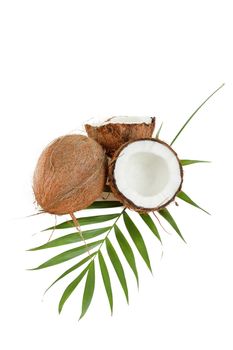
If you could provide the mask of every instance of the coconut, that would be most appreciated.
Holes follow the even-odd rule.
[[[79,135],[66,135],[55,140],[44,149],[39,159],[34,173],[33,184],[33,188],[35,196],[37,202],[42,208],[46,212],[59,215],[70,214],[87,207],[91,204],[99,197],[103,190],[105,184],[106,174],[106,157],[103,148],[95,141],[87,136]]]
[[[155,127],[155,117],[113,117],[102,123],[86,124],[85,127],[88,136],[92,138],[102,145],[106,151],[107,155],[111,157],[116,150],[126,142],[136,140],[142,138],[147,138],[152,137],[153,132]]]
[[[156,211],[166,206],[175,199],[176,195],[181,189],[183,178],[183,172],[182,167],[175,151],[167,144],[157,139],[150,139],[147,138],[129,142],[123,145],[115,154],[109,165],[109,185],[115,197],[127,207],[135,211],[142,212]]]

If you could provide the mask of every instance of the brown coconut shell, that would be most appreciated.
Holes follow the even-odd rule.
[[[119,148],[115,153],[112,159],[110,160],[108,168],[108,173],[109,185],[113,194],[115,198],[119,200],[124,206],[137,212],[145,213],[150,212],[157,211],[165,207],[169,204],[175,200],[176,196],[181,190],[182,185],[183,181],[183,168],[179,159],[176,152],[172,149],[170,145],[169,145],[163,141],[153,138],[142,138],[140,139],[135,141],[131,141],[126,143]],[[124,194],[120,192],[117,186],[114,175],[115,165],[119,155],[123,149],[133,142],[141,141],[142,140],[148,140],[160,143],[164,145],[169,148],[176,157],[179,163],[180,167],[181,182],[179,187],[173,197],[169,199],[166,203],[161,206],[160,206],[153,208],[145,208],[137,206],[134,203],[124,196]]]
[[[85,208],[91,204],[99,197],[103,190],[106,180],[106,159],[105,152],[101,146],[95,141],[87,136],[79,135],[68,135],[58,138],[45,148],[40,157],[36,166],[33,179],[33,189],[37,203],[42,207],[45,212],[58,215],[69,214]]]
[[[151,123],[134,123],[130,124],[124,123],[110,123],[104,124],[100,126],[93,126],[89,124],[86,124],[85,127],[88,136],[95,140],[100,144],[101,144],[106,151],[106,154],[110,157],[112,157],[116,150],[120,147],[127,142],[143,138],[151,138],[155,127],[155,117],[151,117]],[[109,121],[111,121],[112,117]]]

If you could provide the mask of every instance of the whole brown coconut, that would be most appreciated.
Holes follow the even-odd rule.
[[[66,135],[55,140],[44,149],[39,159],[34,173],[33,184],[33,189],[37,203],[42,207],[45,212],[58,215],[69,214],[87,207],[95,201],[103,191],[106,177],[106,158],[105,153],[101,146],[95,141],[87,136],[79,135]]]
[[[153,132],[155,127],[155,117],[147,117],[143,118],[133,117],[112,117],[102,124],[95,126],[97,125],[86,124],[85,127],[88,136],[92,138],[102,145],[105,150],[107,155],[111,157],[117,149],[123,145],[124,143],[142,138],[147,138],[152,137]]]

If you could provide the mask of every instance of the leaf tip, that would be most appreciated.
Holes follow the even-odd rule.
[[[30,248],[25,250],[26,252],[35,251],[38,249],[36,248]]]
[[[84,314],[85,313],[81,313],[81,314],[78,320],[79,321],[83,318]]]
[[[60,302],[58,308],[58,310],[59,315],[60,315],[62,310],[63,306]],[[45,290],[45,292],[46,292],[46,291]]]
[[[153,276],[153,274],[152,268],[150,264],[151,263],[147,263],[148,268],[150,271]]]

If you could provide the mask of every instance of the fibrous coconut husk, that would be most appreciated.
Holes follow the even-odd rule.
[[[105,152],[101,146],[95,141],[87,136],[79,135],[67,135],[58,138],[45,148],[39,159],[34,173],[33,184],[33,189],[37,203],[43,208],[45,212],[61,215],[64,214],[69,214],[87,207],[91,204],[99,197],[103,190],[106,178],[106,159]]]
[[[100,144],[101,144],[106,151],[106,154],[111,157],[112,157],[115,151],[120,147],[127,142],[143,138],[147,138],[152,137],[153,132],[155,127],[155,117],[152,117],[150,123],[141,122],[137,123],[131,123],[127,124],[127,121],[123,123],[111,123],[111,118],[106,122],[108,123],[99,126],[95,126],[88,124],[85,125],[86,133],[87,131],[88,136],[95,140]]]
[[[108,169],[108,179],[110,188],[115,198],[119,200],[125,207],[133,210],[137,212],[144,213],[157,211],[165,207],[169,204],[175,200],[176,196],[181,190],[182,185],[183,181],[183,169],[176,152],[172,149],[170,145],[169,145],[163,141],[153,138],[142,138],[137,141],[144,140],[148,140],[160,143],[164,145],[170,149],[176,157],[179,163],[180,168],[181,182],[179,187],[172,197],[165,203],[164,202],[162,206],[160,206],[153,208],[146,208],[138,206],[137,207],[134,203],[124,196],[124,194],[120,192],[118,188],[115,180],[114,173],[115,165],[119,155],[125,147],[126,147],[134,141],[130,141],[121,146],[114,154],[112,158],[109,162]]]

